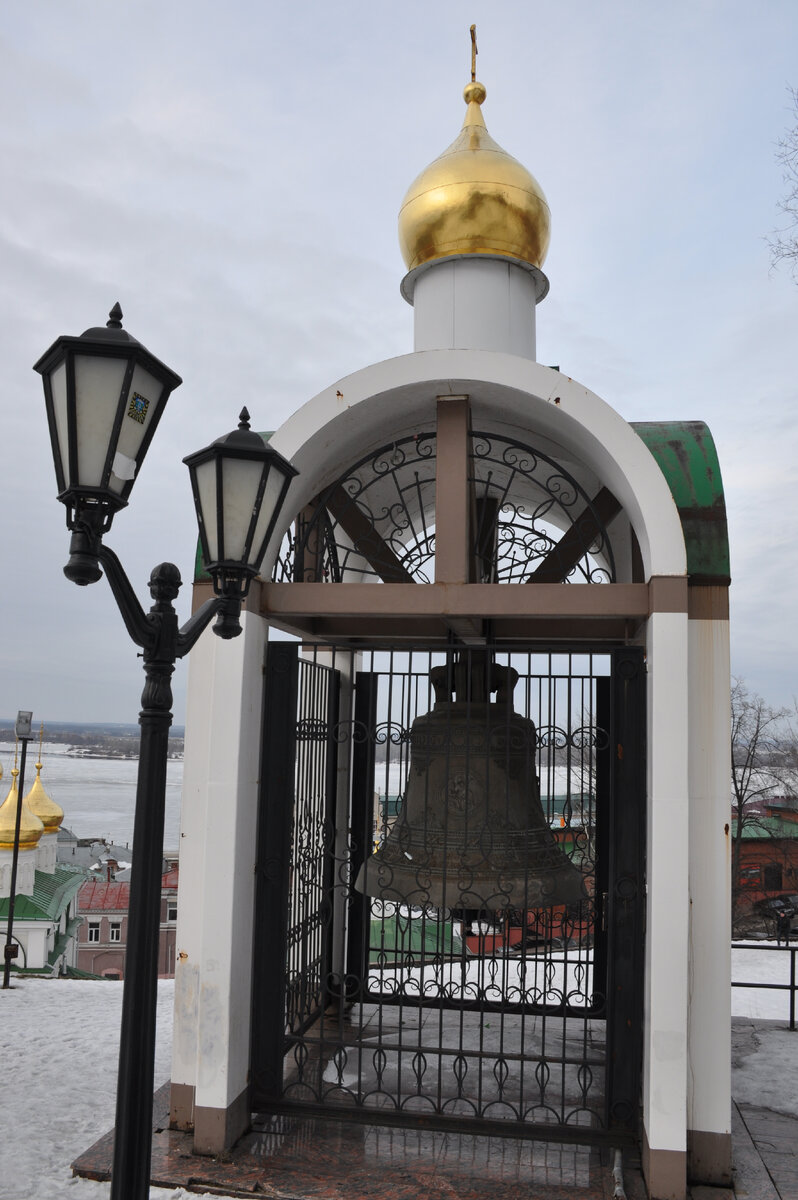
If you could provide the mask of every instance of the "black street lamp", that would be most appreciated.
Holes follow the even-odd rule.
[[[21,756],[15,820],[6,940],[4,947],[4,960],[2,989],[10,988],[10,971],[12,959],[18,956],[19,945],[13,940],[13,929],[16,894],[16,885],[20,844],[21,820],[22,815],[27,747],[31,736],[32,712],[19,710],[15,724],[15,733],[17,741],[21,742]]]
[[[258,570],[296,469],[249,428],[247,410],[242,411],[238,429],[188,458],[203,551],[216,591],[180,629],[172,603],[182,583],[177,566],[165,562],[153,569],[148,585],[154,604],[145,614],[116,555],[101,542],[117,511],[124,507],[168,397],[182,380],[121,328],[122,311],[116,304],[105,328],[90,329],[80,337],[60,337],[33,367],[42,375],[60,500],[65,506],[72,539],[65,575],[81,586],[96,581],[105,573],[130,636],[142,651],[145,679],[139,723],[141,728],[121,1031],[111,1200],[148,1200],[150,1174],[160,896],[168,736],[172,718],[171,678],[177,659],[186,655],[215,616],[214,632],[225,640],[239,635],[241,605]]]

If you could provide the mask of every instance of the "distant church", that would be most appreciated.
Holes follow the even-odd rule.
[[[36,780],[20,803],[17,766],[12,769],[12,785],[0,809],[0,939],[4,944],[8,919],[17,808],[21,804],[18,865],[15,892],[13,935],[19,950],[14,964],[29,974],[36,973],[48,977],[73,973],[77,966],[77,936],[81,921],[77,914],[78,893],[87,876],[84,869],[57,862],[58,837],[65,812],[46,792],[41,781],[42,761],[36,761]]]

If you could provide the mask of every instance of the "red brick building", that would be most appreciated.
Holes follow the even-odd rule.
[[[83,918],[78,941],[78,969],[111,979],[124,979],[130,883],[109,879],[104,880],[92,879],[83,884],[78,895],[78,915]],[[161,892],[161,918],[158,969],[159,977],[173,977],[175,968],[178,870],[178,862],[172,862],[162,877]]]
[[[761,911],[761,903],[780,896],[798,895],[798,813],[792,799],[789,804],[776,802],[765,802],[759,815],[745,827],[739,850],[739,860],[734,890],[734,920],[738,927]]]

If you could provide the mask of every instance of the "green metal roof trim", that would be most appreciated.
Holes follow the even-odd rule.
[[[60,958],[66,951],[83,923],[83,917],[74,917],[67,924],[67,928],[63,933],[59,933],[54,940],[54,946],[48,957],[48,963],[54,967]]]
[[[202,559],[201,542],[198,535],[195,555],[195,559],[193,581],[197,582],[210,580],[210,576],[206,570]],[[258,434],[267,444],[275,431],[261,432]]]
[[[87,877],[83,870],[62,865],[57,867],[53,875],[37,870],[35,876],[34,888],[31,896],[17,895],[15,905],[15,920],[45,920],[54,921],[60,917]],[[7,919],[9,899],[4,897],[0,902],[0,919]]]
[[[104,976],[82,970],[71,966],[67,966],[64,973],[66,978],[75,980],[113,982]]]
[[[744,841],[770,839],[781,839],[798,840],[798,823],[778,817],[758,817],[744,825],[742,837]]]
[[[652,453],[668,483],[679,513],[685,538],[688,576],[695,582],[726,584],[730,583],[730,563],[727,519],[721,472],[715,444],[708,426],[700,421],[680,422],[632,422],[631,426]]]

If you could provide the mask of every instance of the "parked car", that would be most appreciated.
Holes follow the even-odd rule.
[[[797,907],[792,901],[797,898],[786,896],[779,896],[777,897],[770,897],[759,901],[757,906],[761,911],[767,915],[775,916],[782,915],[794,915]]]

